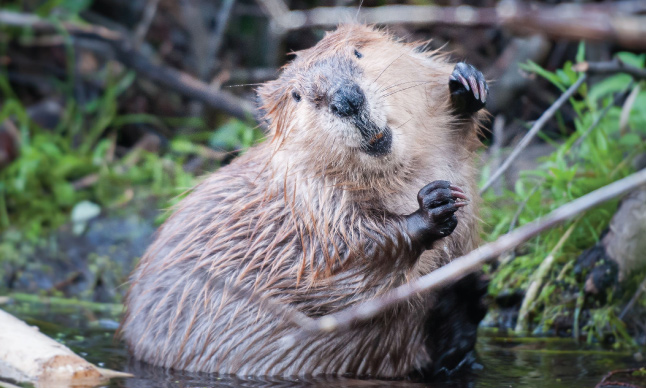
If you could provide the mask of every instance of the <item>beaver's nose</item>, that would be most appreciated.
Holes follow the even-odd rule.
[[[340,117],[347,117],[357,115],[364,104],[365,98],[364,94],[360,87],[355,83],[344,83],[341,87],[336,90],[331,97],[330,102],[330,108],[333,114]]]

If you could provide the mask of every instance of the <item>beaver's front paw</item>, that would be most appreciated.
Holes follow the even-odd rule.
[[[482,73],[474,67],[461,61],[455,67],[453,72],[449,78],[449,88],[451,96],[451,101],[454,108],[460,115],[471,115],[484,107],[488,94],[489,89],[485,79]]]
[[[454,213],[461,207],[467,204],[467,198],[463,190],[447,181],[438,180],[427,185],[420,190],[417,197],[420,209],[408,217],[408,224],[409,232],[413,238],[423,243],[427,249],[435,241],[451,234],[456,227],[458,222]]]

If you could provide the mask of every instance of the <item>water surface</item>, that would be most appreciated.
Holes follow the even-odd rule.
[[[65,306],[36,303],[12,302],[0,307],[33,325],[37,325],[42,332],[62,342],[91,362],[103,367],[134,373],[134,378],[113,380],[107,387],[129,387],[133,388],[154,387],[304,387],[316,386],[329,387],[395,386],[404,387],[467,387],[471,388],[500,387],[548,387],[553,388],[594,387],[609,370],[640,367],[645,364],[636,362],[631,352],[622,352],[579,344],[569,339],[549,338],[512,338],[487,330],[481,330],[477,348],[477,364],[469,371],[450,381],[391,381],[320,378],[308,380],[296,379],[245,379],[234,377],[220,377],[203,374],[188,374],[167,371],[141,364],[131,359],[123,343],[113,339],[119,317],[113,312],[104,312],[72,305]]]

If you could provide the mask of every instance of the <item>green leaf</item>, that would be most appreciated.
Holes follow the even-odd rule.
[[[549,81],[559,88],[560,90],[565,91],[566,89],[558,75],[554,73],[548,71],[544,69],[534,62],[530,60],[525,64],[519,64],[519,67],[524,70],[535,73],[541,76]]]
[[[57,184],[53,186],[54,196],[56,199],[57,204],[65,206],[70,206],[74,203],[75,199],[75,191],[72,185],[68,183],[64,182],[57,182]]]
[[[579,63],[584,62],[585,60],[585,45],[584,41],[580,41],[578,47],[576,57],[576,62]]]
[[[624,74],[617,74],[612,76],[608,77],[594,85],[590,90],[588,97],[589,100],[594,103],[604,97],[612,93],[615,93],[625,89],[628,86],[632,79],[630,75]]]
[[[619,142],[621,145],[632,146],[637,146],[643,143],[642,139],[638,134],[634,133],[628,133],[620,137]]]
[[[636,54],[628,52],[620,52],[615,55],[619,58],[619,60],[626,64],[640,68],[644,68],[646,60],[646,54]]]
[[[189,154],[196,153],[197,149],[196,145],[189,141],[181,138],[171,140],[170,147],[172,151],[181,154]]]

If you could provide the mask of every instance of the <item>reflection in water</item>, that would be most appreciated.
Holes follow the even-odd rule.
[[[133,373],[135,378],[113,380],[108,387],[148,388],[185,387],[366,387],[382,386],[450,388],[521,387],[548,387],[552,388],[593,387],[608,370],[643,366],[635,362],[629,354],[599,349],[586,349],[568,339],[537,339],[498,337],[493,333],[483,330],[480,334],[477,349],[477,364],[470,370],[450,381],[392,381],[323,377],[304,379],[266,378],[243,378],[232,376],[218,376],[170,371],[143,364],[130,358],[123,344],[113,338],[117,317],[67,306],[53,308],[41,305],[21,304],[1,306],[6,310],[31,324],[36,325],[46,334],[61,341],[88,360],[100,366]]]

